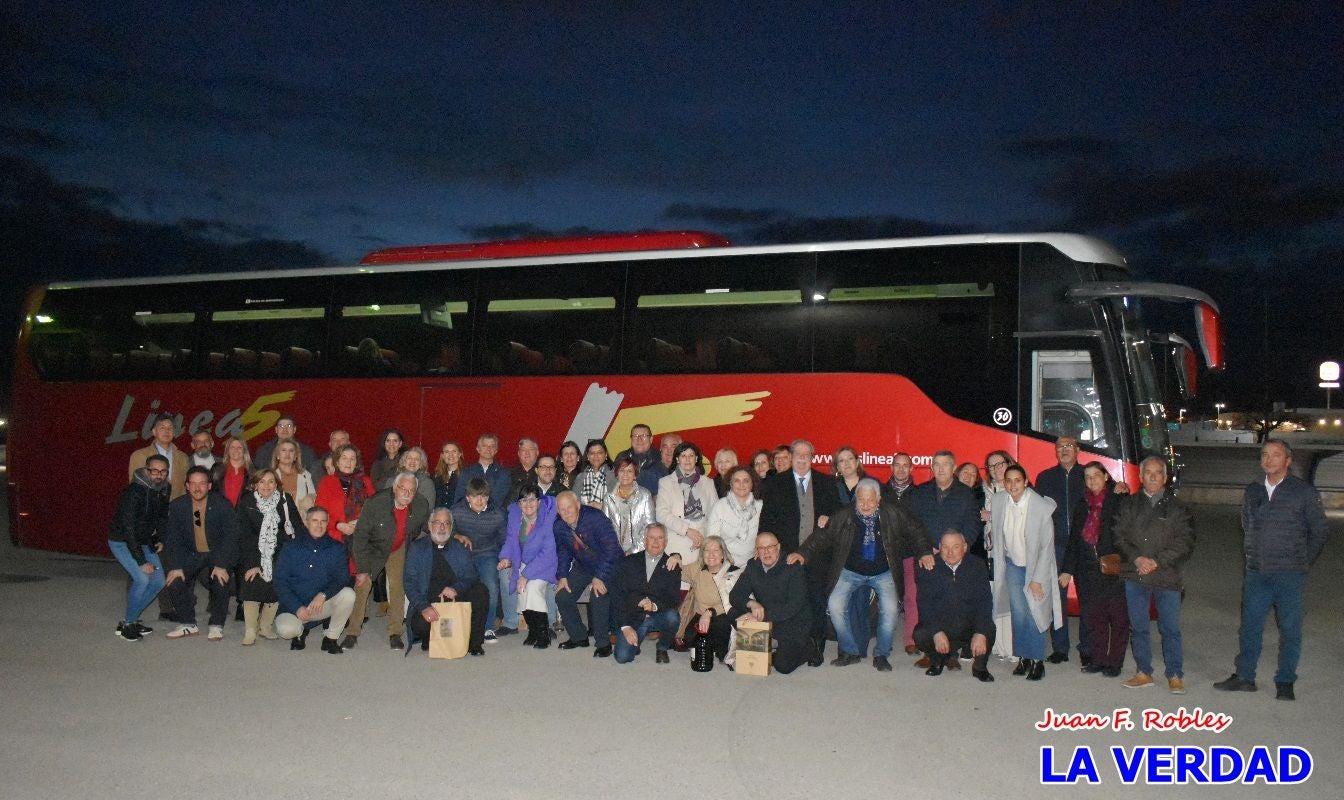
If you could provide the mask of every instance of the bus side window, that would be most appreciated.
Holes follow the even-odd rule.
[[[209,378],[264,379],[318,376],[327,332],[326,305],[330,295],[329,285],[323,279],[299,279],[234,281],[193,285],[193,291],[211,306],[203,332],[204,368]]]
[[[475,280],[456,272],[374,273],[346,276],[337,281],[335,292],[338,315],[334,321],[333,344],[337,356],[327,365],[330,373],[346,376],[466,375],[470,338],[469,303]]]
[[[1052,439],[1065,436],[1075,438],[1081,446],[1093,451],[1106,452],[1113,450],[1117,444],[1103,397],[1099,388],[1091,350],[1045,350],[1031,350],[1030,367],[1030,428]]]
[[[599,262],[557,276],[557,269],[524,267],[496,270],[482,276],[479,298],[485,315],[478,315],[478,324],[483,324],[485,348],[483,372],[506,375],[533,375],[596,374],[617,371],[619,360],[620,301],[625,271],[622,263]]]
[[[30,351],[39,374],[47,380],[72,380],[171,379],[191,377],[194,369],[195,315],[189,298],[183,298],[166,291],[162,297],[145,297],[142,286],[49,290],[38,313],[34,315]]]

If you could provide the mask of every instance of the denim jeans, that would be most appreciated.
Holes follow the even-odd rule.
[[[1239,633],[1239,652],[1235,663],[1238,676],[1245,680],[1254,681],[1262,648],[1262,638],[1265,619],[1272,606],[1276,611],[1280,643],[1277,673],[1274,678],[1276,683],[1294,683],[1297,677],[1296,670],[1300,655],[1304,614],[1303,599],[1306,573],[1265,573],[1247,570],[1244,577],[1241,623]]]
[[[152,574],[145,574],[134,560],[126,543],[108,540],[109,547],[115,558],[128,573],[132,582],[127,592],[126,615],[123,621],[135,622],[163,588],[165,579],[162,564],[158,556],[150,547],[141,546],[143,557],[156,568]]]
[[[680,620],[678,608],[668,608],[646,615],[644,620],[635,628],[637,643],[642,643],[650,630],[656,630],[660,633],[656,650],[665,652],[672,646]],[[617,631],[614,655],[616,663],[628,663],[635,658],[638,645],[630,645],[626,640],[623,631]]]
[[[1038,628],[1026,595],[1026,568],[1012,563],[1005,555],[1005,576],[1010,603],[1013,653],[1016,657],[1040,661],[1045,659],[1045,633]]]
[[[890,570],[874,576],[864,576],[843,568],[828,601],[828,612],[837,635],[838,647],[841,653],[858,654],[859,646],[854,635],[849,614],[852,594],[859,592],[867,599],[869,590],[876,591],[879,605],[879,618],[873,655],[886,657],[891,654],[896,621],[898,614],[898,603],[894,579]]]
[[[486,617],[486,628],[492,630],[495,626],[495,621],[499,614],[500,606],[500,583],[498,567],[499,554],[496,550],[485,553],[473,555],[473,562],[476,568],[481,583],[486,586],[489,596],[489,604]],[[516,607],[515,609],[515,624],[516,622]]]
[[[1150,606],[1155,600],[1166,678],[1183,677],[1182,648],[1180,625],[1181,591],[1158,589],[1145,586],[1133,581],[1126,581],[1125,588],[1131,631],[1131,646],[1138,672],[1153,675],[1152,653],[1150,637]]]
[[[514,569],[497,570],[498,589],[500,601],[500,614],[502,621],[501,626],[517,630],[519,624],[518,595],[515,591],[517,582],[510,581],[510,577],[515,573]]]
[[[872,596],[872,592],[866,589],[852,592],[847,611],[848,623],[853,641],[856,647],[855,654],[863,658],[867,656],[868,643],[872,636],[870,620],[870,611]]]

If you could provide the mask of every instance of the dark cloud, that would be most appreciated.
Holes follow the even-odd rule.
[[[59,137],[48,132],[28,127],[8,125],[0,125],[0,145],[26,150],[55,151],[61,150],[66,146],[64,141]]]
[[[1082,136],[1023,139],[1008,142],[1001,147],[1004,153],[1011,156],[1053,159],[1073,159],[1082,158],[1091,159],[1116,157],[1121,151],[1117,143],[1102,138]]]
[[[583,226],[577,226],[560,229],[545,228],[529,223],[517,223],[465,226],[461,229],[474,241],[493,241],[566,237],[596,236],[615,233],[629,233],[632,231],[620,231],[604,230]]]
[[[665,219],[677,221],[692,221],[705,222],[716,225],[726,225],[735,226],[762,223],[782,217],[785,213],[781,209],[765,208],[752,209],[692,204],[688,203],[675,203],[668,206],[662,214]]]
[[[835,241],[947,235],[969,232],[971,228],[965,225],[940,223],[897,216],[803,217],[783,218],[744,228],[741,232],[741,243],[769,244]]]

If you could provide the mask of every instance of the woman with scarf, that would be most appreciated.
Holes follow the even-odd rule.
[[[505,627],[517,629],[519,609],[526,622],[528,634],[523,643],[538,649],[546,649],[550,643],[548,615],[553,596],[557,567],[556,543],[553,529],[556,516],[555,498],[543,494],[537,485],[529,481],[520,487],[518,500],[509,506],[505,541],[498,564]]]
[[[608,493],[615,484],[615,477],[607,447],[603,439],[594,439],[588,441],[585,453],[587,463],[577,477],[577,486],[575,490],[583,504],[590,506],[600,511]]]
[[[431,508],[451,508],[463,466],[462,459],[462,451],[460,445],[454,441],[447,441],[441,448],[440,458],[434,472],[433,479],[435,490],[435,500],[431,504]]]
[[[354,445],[345,445],[335,450],[336,472],[323,478],[318,487],[316,504],[326,509],[329,515],[328,534],[335,541],[344,542],[346,537],[353,533],[365,501],[374,494],[373,484],[361,469],[359,451]],[[355,575],[353,560],[350,560],[350,574]]]
[[[690,584],[687,600],[690,612],[683,625],[687,645],[693,647],[698,636],[706,636],[717,659],[733,668],[735,644],[732,632],[732,621],[727,615],[730,593],[742,573],[734,564],[723,539],[712,534],[705,539],[702,549],[702,563],[684,571],[683,575]],[[750,473],[746,468],[740,467],[729,471],[730,488],[740,471]],[[719,502],[726,502],[732,495],[728,495]]]
[[[707,531],[709,512],[718,500],[713,480],[703,475],[702,456],[697,446],[690,442],[683,442],[674,449],[672,472],[659,480],[655,509],[656,520],[666,528],[668,535],[667,552],[680,555],[683,572],[698,561],[700,549]]]
[[[296,531],[304,531],[302,519],[291,495],[280,488],[280,478],[274,470],[265,467],[257,472],[253,490],[245,493],[237,504],[242,577],[238,591],[244,614],[244,646],[252,645],[258,635],[271,641],[278,638],[274,626],[278,600],[273,583],[273,569],[281,548],[294,540]]]
[[[707,536],[721,538],[725,548],[725,557],[733,564],[745,565],[754,555],[755,542],[758,531],[762,501],[754,496],[757,484],[753,479],[753,470],[743,466],[738,466],[729,470],[726,477],[730,492],[714,504],[710,512],[707,525]]]
[[[1115,493],[1116,484],[1101,464],[1093,462],[1083,466],[1085,491],[1074,505],[1069,537],[1059,578],[1060,587],[1066,587],[1071,579],[1075,582],[1080,605],[1080,614],[1089,621],[1092,640],[1092,662],[1081,669],[1086,673],[1102,673],[1109,677],[1116,677],[1120,674],[1129,640],[1130,630],[1124,585],[1119,577],[1101,573],[1100,557],[1116,552],[1113,543],[1113,527],[1123,495]]]
[[[397,466],[405,449],[404,437],[398,429],[392,428],[383,432],[380,441],[381,452],[379,457],[368,470],[374,486],[381,486],[397,473]]]
[[[558,457],[559,467],[556,481],[566,490],[577,491],[577,480],[582,467],[582,452],[577,444],[572,441],[566,441],[561,446]]]
[[[603,501],[603,513],[612,523],[623,551],[626,555],[644,550],[644,540],[646,527],[655,521],[654,501],[649,491],[636,483],[638,470],[637,463],[633,457],[627,455],[618,460],[615,468],[616,484]]]

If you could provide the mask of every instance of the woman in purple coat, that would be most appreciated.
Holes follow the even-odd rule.
[[[505,626],[516,628],[520,608],[527,625],[528,635],[524,643],[544,650],[550,643],[548,624],[548,597],[553,588],[557,571],[557,559],[555,539],[553,532],[556,509],[554,497],[545,495],[535,483],[528,482],[520,488],[518,500],[509,507],[505,542],[501,551],[499,565]]]

